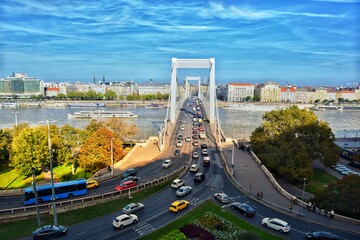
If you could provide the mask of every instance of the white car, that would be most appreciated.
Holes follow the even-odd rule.
[[[186,137],[185,140],[186,142],[190,142],[191,140],[191,138],[190,137]]]
[[[199,155],[197,151],[194,151],[192,155],[193,158],[196,159],[200,156]]]
[[[197,164],[192,164],[190,168],[190,172],[197,172],[199,167]]]
[[[264,218],[262,221],[262,225],[276,230],[283,233],[286,233],[290,231],[290,225],[286,222],[277,218]]]
[[[182,123],[186,123],[186,120],[184,119],[182,119]]]
[[[224,193],[215,193],[214,196],[214,198],[222,203],[228,203],[230,202],[230,198]]]
[[[168,159],[164,161],[162,165],[162,168],[167,168],[171,166],[172,162],[170,159]]]
[[[178,140],[176,144],[177,147],[182,147],[183,143],[182,140]]]
[[[185,184],[185,181],[181,179],[176,179],[172,182],[171,187],[175,188],[179,188]]]
[[[202,155],[208,155],[208,149],[202,149]]]
[[[137,223],[138,219],[138,217],[136,215],[132,214],[123,214],[117,217],[113,220],[113,226],[116,228],[123,228],[125,226],[132,224]]]
[[[181,125],[180,130],[185,130],[185,128],[186,127],[182,126]]]

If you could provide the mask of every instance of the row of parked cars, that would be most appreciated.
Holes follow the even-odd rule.
[[[337,164],[331,167],[333,168],[333,169],[342,175],[348,175],[352,174],[360,176],[360,173],[352,170],[346,167],[345,165],[341,164]]]

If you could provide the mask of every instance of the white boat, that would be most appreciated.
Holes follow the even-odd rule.
[[[321,106],[316,106],[311,109],[314,110],[321,110],[319,111],[331,110],[342,111],[344,107],[342,106],[326,105],[319,105]]]
[[[86,107],[106,107],[106,103],[101,103],[91,102],[87,103],[89,102],[76,102],[74,103],[69,103],[67,106],[71,108]]]
[[[20,103],[18,102],[3,102],[5,103],[0,103],[0,106],[3,108],[18,108],[20,107]]]
[[[95,110],[91,110],[89,111],[84,111],[74,112],[74,114],[68,114],[68,118],[71,119],[94,118],[135,118],[139,116],[133,113],[135,112],[125,111],[113,111]]]
[[[235,110],[252,111],[270,111],[278,109],[282,109],[286,107],[284,106],[277,105],[257,104],[233,104],[229,105],[225,105],[224,104],[223,109],[228,110]]]

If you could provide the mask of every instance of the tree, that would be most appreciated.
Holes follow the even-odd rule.
[[[328,167],[334,164],[338,161],[338,156],[339,150],[336,144],[334,143],[335,137],[327,123],[318,120],[316,115],[312,112],[304,110],[300,110],[296,105],[286,109],[276,110],[265,113],[262,118],[264,122],[251,134],[251,141],[254,151],[269,170],[282,177],[287,177],[291,180],[300,181],[304,178],[309,178],[312,174],[312,169],[311,165],[314,160],[318,160]]]
[[[360,177],[355,175],[348,175],[350,176],[345,176],[337,182],[329,185],[321,191],[316,193],[314,201],[320,206],[329,210],[332,209],[337,213],[350,217],[353,217],[359,219],[360,213]]]
[[[66,97],[66,95],[62,93],[59,93],[57,97],[60,99],[65,99]]]
[[[65,125],[61,128],[60,133],[61,141],[62,145],[59,151],[59,162],[61,162],[67,164],[71,164],[72,168],[72,174],[75,174],[76,169],[78,166],[78,162],[77,153],[79,149],[79,145],[81,142],[80,130],[77,129],[68,125]]]
[[[86,170],[93,173],[101,169],[111,165],[111,139],[113,139],[113,151],[114,163],[120,160],[124,155],[122,148],[122,141],[115,137],[115,134],[111,130],[106,127],[101,127],[93,133],[88,137],[80,150],[79,155],[79,165]]]
[[[39,128],[24,128],[18,136],[14,137],[12,144],[12,149],[11,166],[15,167],[22,175],[31,176],[33,168],[38,174],[43,168],[49,164],[49,155],[47,137]]]
[[[105,99],[110,100],[116,99],[117,98],[117,94],[113,91],[111,90],[107,90],[105,94]]]
[[[7,163],[8,163],[10,155],[11,147],[11,142],[12,140],[10,132],[2,129],[0,129],[0,164]]]
[[[123,141],[127,138],[134,136],[135,136],[138,130],[135,124],[129,125],[122,119],[116,118],[111,118],[105,122],[105,125],[114,132],[115,136]]]

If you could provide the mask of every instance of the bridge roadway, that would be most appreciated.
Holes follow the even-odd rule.
[[[236,188],[228,178],[224,170],[219,153],[214,142],[209,139],[213,139],[209,125],[205,123],[205,129],[209,138],[199,142],[206,142],[208,146],[210,156],[212,160],[210,168],[201,166],[202,156],[197,160],[190,157],[192,151],[195,150],[190,142],[185,142],[181,150],[181,156],[177,157],[172,156],[175,148],[176,137],[179,132],[180,121],[186,118],[186,126],[185,131],[181,131],[184,137],[191,136],[192,128],[192,123],[191,116],[185,112],[181,112],[179,119],[171,139],[172,144],[160,158],[160,159],[138,169],[138,176],[147,175],[153,172],[157,172],[157,174],[163,174],[167,171],[171,171],[184,164],[195,163],[199,163],[200,167],[199,171],[206,173],[206,180],[198,185],[193,182],[193,177],[194,173],[186,172],[182,179],[186,180],[186,184],[193,187],[192,193],[183,198],[190,202],[190,206],[186,209],[178,213],[170,213],[167,207],[178,198],[175,193],[176,190],[169,187],[144,200],[145,210],[137,214],[139,218],[138,224],[128,226],[120,230],[113,229],[112,220],[121,213],[116,212],[69,227],[68,235],[61,239],[136,239],[145,235],[165,225],[186,213],[206,199],[213,199],[213,194],[217,192],[224,192],[230,197],[232,201],[242,202],[246,202],[255,208],[257,215],[253,218],[245,218],[244,216],[234,213],[244,220],[273,234],[281,236],[287,239],[303,239],[306,232],[310,230],[325,230],[332,231],[343,239],[359,239],[359,235],[351,232],[332,228],[316,223],[293,217],[285,213],[279,212],[260,203],[248,197]],[[281,234],[261,226],[261,221],[263,217],[276,217],[286,220],[291,226],[292,230],[286,235]],[[162,160],[167,158],[173,159],[173,165],[168,169],[161,169]],[[112,189],[115,185],[116,180],[112,180],[106,184],[107,188]],[[227,204],[224,209],[232,211]]]

